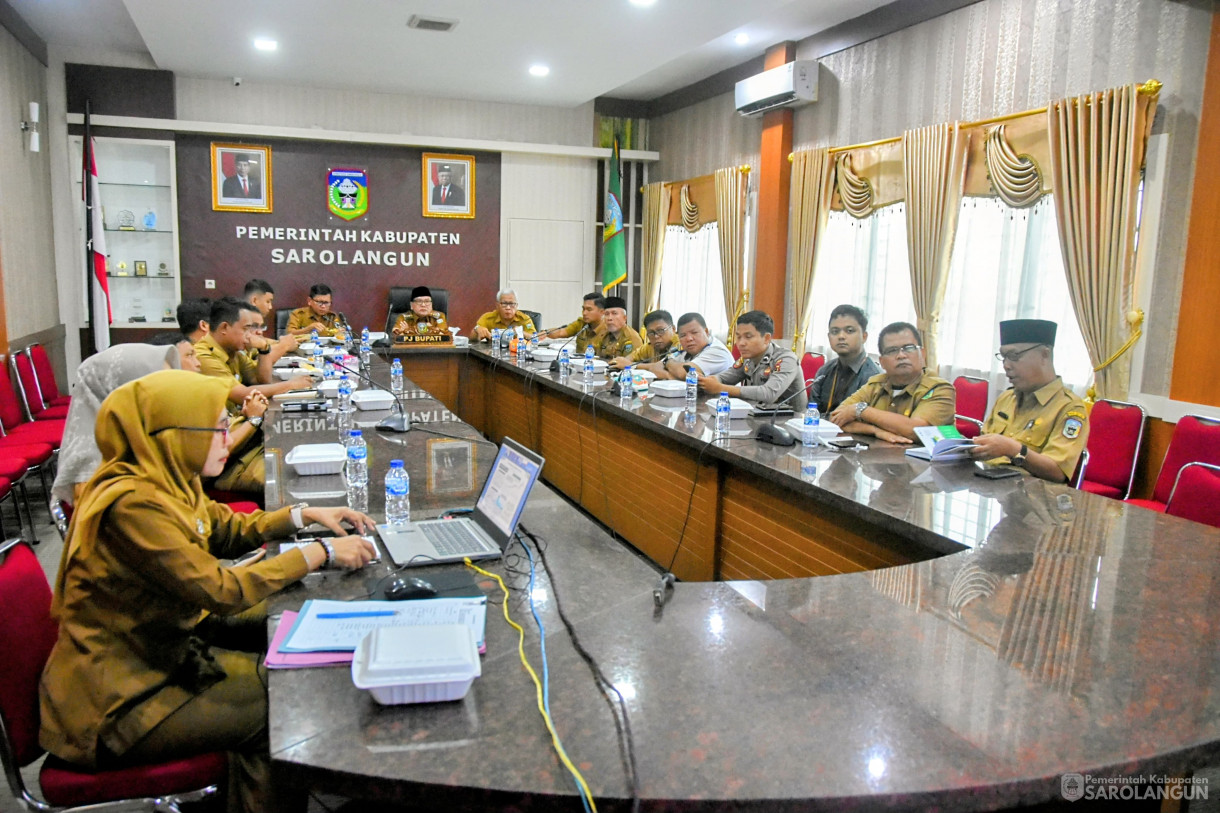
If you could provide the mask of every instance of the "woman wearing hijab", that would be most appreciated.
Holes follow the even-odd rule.
[[[42,722],[40,741],[48,751],[79,765],[113,768],[219,750],[230,751],[229,810],[263,811],[277,808],[270,796],[265,674],[255,654],[211,648],[194,633],[201,612],[237,614],[327,563],[354,570],[372,560],[375,550],[366,539],[344,536],[338,522],[348,520],[362,533],[373,526],[369,516],[343,508],[296,507],[239,515],[203,495],[200,477],[218,474],[226,461],[227,383],[188,372],[171,370],[146,375],[115,390],[99,409],[96,435],[103,462],[86,486],[66,541],[52,609],[59,623],[59,638],[46,664],[40,687]],[[218,559],[237,556],[315,521],[333,529],[341,538],[285,551],[274,558],[241,568],[224,567]]]

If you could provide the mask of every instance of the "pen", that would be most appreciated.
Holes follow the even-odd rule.
[[[346,612],[318,613],[316,617],[319,619],[343,619],[367,617],[385,617],[397,615],[396,611],[388,610],[386,611],[368,611]]]

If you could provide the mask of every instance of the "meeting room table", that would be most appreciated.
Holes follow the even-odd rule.
[[[848,500],[944,539],[944,548],[909,564],[811,578],[681,580],[660,607],[653,597],[667,564],[627,541],[561,489],[540,481],[521,516],[537,573],[530,591],[530,561],[518,544],[485,566],[508,584],[507,610],[524,628],[527,657],[541,671],[539,639],[545,636],[552,717],[564,746],[603,810],[629,810],[635,788],[645,810],[995,809],[1064,799],[1064,775],[1180,778],[1220,757],[1220,531],[1089,495],[1026,477],[989,483],[952,464],[933,470],[885,444],[849,452],[817,450],[804,461],[766,450],[795,488],[826,491],[832,507]],[[275,781],[394,807],[440,810],[577,809],[577,786],[555,755],[496,583],[476,576],[489,599],[482,673],[461,701],[384,707],[353,685],[349,667],[273,670],[270,676],[269,726]],[[383,477],[390,459],[402,458],[410,474],[413,520],[473,504],[497,446],[411,379],[402,402],[414,428],[401,436],[368,427],[371,514],[381,519]],[[340,476],[299,477],[282,459],[294,445],[339,440],[335,413],[286,414],[276,405],[266,421],[267,508],[301,502],[337,506],[346,500]],[[529,395],[524,378],[585,410],[580,388],[538,369],[523,372],[473,349],[448,351],[463,372],[453,390],[469,394],[473,383]],[[360,572],[322,571],[270,600],[271,622],[311,598],[362,599],[373,593],[394,568],[384,559]],[[643,418],[647,398],[620,409],[604,397],[602,419],[646,431],[687,433],[706,443],[706,419],[684,427],[669,417]],[[561,606],[581,646],[622,697],[629,736],[618,704],[608,700],[559,617]],[[759,456],[727,449],[710,452],[716,463],[758,472]],[[423,578],[465,570],[450,563],[410,569]],[[646,469],[622,489],[662,489]],[[371,376],[388,385],[389,366],[375,358]],[[912,516],[912,493],[938,495]],[[357,412],[357,425],[386,416]],[[477,413],[497,408],[490,394]],[[545,633],[530,615],[531,596]],[[898,528],[878,521],[879,535]]]

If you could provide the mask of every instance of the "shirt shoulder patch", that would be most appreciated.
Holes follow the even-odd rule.
[[[1079,435],[1083,427],[1083,422],[1081,418],[1075,417],[1068,417],[1064,425],[1062,432],[1063,436],[1070,440],[1076,439]]]

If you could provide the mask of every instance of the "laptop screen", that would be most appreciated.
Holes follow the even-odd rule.
[[[490,474],[476,505],[476,515],[480,514],[499,532],[494,535],[507,539],[513,534],[529,494],[542,468],[543,459],[508,438],[505,438],[494,463]]]

